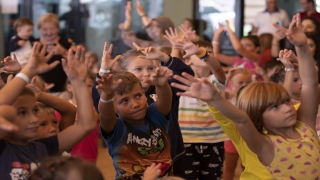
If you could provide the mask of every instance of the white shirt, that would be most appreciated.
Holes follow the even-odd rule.
[[[258,29],[257,35],[259,36],[260,35],[264,33],[267,33],[274,34],[277,30],[278,29],[273,26],[273,23],[276,23],[280,21],[282,24],[282,26],[287,27],[289,26],[290,22],[289,18],[285,10],[281,9],[277,9],[276,11],[271,13],[266,10],[257,14],[257,15],[254,22],[254,27],[257,27]]]

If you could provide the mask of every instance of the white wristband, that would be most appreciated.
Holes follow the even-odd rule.
[[[110,73],[110,70],[107,70],[100,68],[99,73],[104,73],[105,74]]]
[[[18,77],[22,79],[28,84],[30,81],[29,77],[26,75],[22,73],[19,73],[14,76],[17,77]]]
[[[108,100],[103,100],[101,97],[100,100],[102,103],[108,103],[113,101],[113,98],[112,98]]]

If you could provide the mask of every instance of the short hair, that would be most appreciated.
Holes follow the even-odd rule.
[[[230,75],[230,80],[235,76],[238,74],[246,74],[251,75],[251,74],[248,69],[244,68],[237,68],[233,74],[232,75],[231,77]]]
[[[38,24],[37,26],[39,30],[43,24],[48,22],[53,23],[59,30],[60,26],[59,24],[59,20],[58,16],[52,13],[47,13],[41,16],[40,17],[38,20]]]
[[[24,87],[20,94],[20,96],[24,95],[28,95],[35,96],[33,91],[30,89],[26,87]]]
[[[213,49],[213,47],[211,43],[211,42],[204,40],[198,40],[194,42],[193,43],[199,47],[209,48]]]
[[[317,33],[320,33],[318,32],[305,32],[306,35],[308,39],[314,40],[313,41],[316,47],[315,54],[314,53],[313,57],[315,60],[320,60],[320,41]]]
[[[291,99],[288,93],[281,85],[268,81],[264,82],[258,82],[252,83],[239,90],[239,93],[236,105],[240,109],[244,111],[249,117],[252,121],[256,129],[263,135],[263,129],[264,125],[263,120],[263,113],[269,108],[276,105],[281,104]]]
[[[42,113],[50,114],[55,115],[55,111],[52,107],[47,105],[40,102],[37,102],[37,105],[39,109],[39,112]]]
[[[312,3],[314,7],[316,4],[314,0],[307,0],[308,3]]]
[[[87,162],[85,162],[79,158],[70,157],[66,157],[60,156],[62,157],[48,157],[42,161],[40,166],[35,170],[32,173],[28,179],[31,180],[40,180],[38,179],[49,180],[68,179],[68,174],[69,176],[70,172],[75,171],[78,173],[82,180],[92,179],[97,180],[103,180],[103,177],[101,173],[96,166],[91,163]]]
[[[315,28],[315,33],[319,33],[320,31],[320,23],[319,19],[316,19],[318,18],[311,16],[309,16],[304,18],[300,21],[303,22],[305,20],[309,20],[315,25],[316,29]]]
[[[116,94],[121,95],[122,95],[131,91],[136,84],[139,84],[142,89],[142,86],[140,80],[133,74],[129,72],[125,71],[121,71],[113,73],[113,79],[116,80],[121,79],[122,81],[119,85],[115,91]]]
[[[145,55],[140,51],[135,50],[137,49],[132,49],[130,50],[129,50],[123,53],[118,61],[118,63],[121,68],[121,69],[126,70],[127,70],[127,68],[130,63],[131,62],[140,55]]]
[[[13,24],[13,30],[16,31],[17,31],[18,28],[26,25],[32,26],[34,25],[32,21],[30,19],[26,18],[19,18],[15,20]]]
[[[260,45],[261,49],[261,53],[263,53],[265,50],[270,49],[271,49],[272,45],[272,43],[273,35],[269,33],[264,33],[260,35],[259,38]]]

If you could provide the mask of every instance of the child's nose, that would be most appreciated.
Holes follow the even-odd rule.
[[[30,120],[30,122],[31,124],[39,122],[38,121],[38,120],[37,116],[33,115],[31,115]]]
[[[49,130],[49,133],[56,133],[57,131],[55,127],[53,126],[51,126]]]

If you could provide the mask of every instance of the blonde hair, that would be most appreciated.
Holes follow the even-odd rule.
[[[241,73],[242,74],[246,74],[244,75],[248,74],[251,75],[251,73],[245,68],[238,68],[230,75],[229,79],[231,80],[235,75],[236,77],[236,75]]]
[[[53,23],[59,30],[60,26],[59,24],[59,20],[58,16],[52,13],[47,13],[45,14],[39,17],[41,18],[38,19],[38,23],[37,26],[39,30],[43,24],[48,22]]]
[[[263,133],[263,119],[262,114],[269,108],[276,105],[281,104],[285,102],[290,99],[288,92],[280,85],[273,82],[257,82],[248,85],[239,91],[238,95],[237,104],[236,102],[237,107],[247,113],[257,130],[261,133]]]
[[[26,25],[33,26],[33,22],[29,19],[27,18],[19,18],[15,20],[13,24],[13,30],[16,31],[17,31],[18,28]]]
[[[136,58],[140,55],[145,55],[141,52],[136,50],[137,49],[132,49],[130,50],[129,50],[122,54],[121,58],[118,61],[118,63],[122,70],[127,70],[128,65]]]
[[[45,104],[38,102],[37,101],[37,105],[39,109],[40,114],[41,113],[51,114],[55,115],[55,110],[51,107]]]
[[[265,50],[270,49],[271,49],[272,43],[273,35],[268,33],[264,33],[259,36],[260,46],[260,51],[262,54]]]

